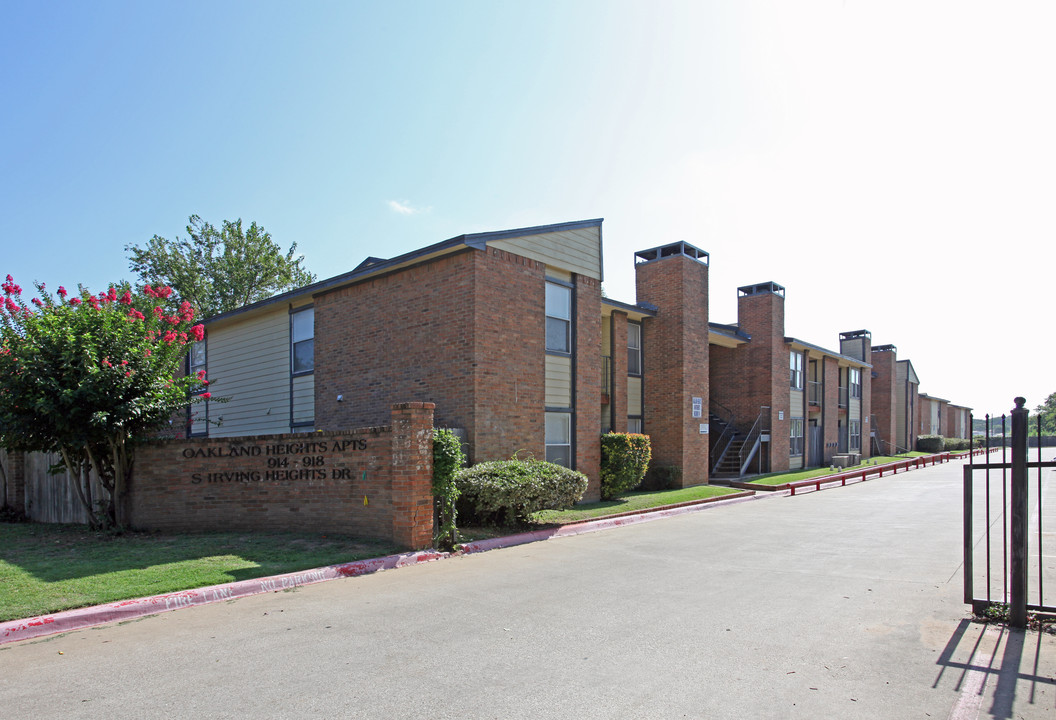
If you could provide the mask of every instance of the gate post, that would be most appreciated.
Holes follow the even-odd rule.
[[[1028,410],[1024,408],[1025,398],[1015,397],[1016,408],[1012,410],[1011,537],[1011,571],[1009,599],[1010,625],[1016,628],[1026,628],[1027,582],[1027,568],[1028,550],[1027,546],[1028,498],[1027,475],[1027,422]]]

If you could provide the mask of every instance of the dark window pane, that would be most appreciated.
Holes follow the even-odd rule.
[[[546,317],[546,349],[551,351],[570,352],[569,335],[570,322],[554,318]]]
[[[310,339],[293,344],[293,372],[299,372],[312,371],[314,368],[314,339]]]

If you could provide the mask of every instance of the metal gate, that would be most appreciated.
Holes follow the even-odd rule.
[[[1016,397],[1017,408],[1011,414],[1011,436],[1006,416],[1001,418],[1002,435],[991,435],[991,422],[988,414],[985,442],[990,452],[981,455],[987,460],[979,465],[971,459],[964,469],[964,599],[978,615],[997,605],[1007,604],[1012,627],[1025,627],[1028,611],[1056,614],[1056,558],[1053,554],[1053,532],[1056,528],[1056,504],[1051,499],[1056,489],[1056,461],[1042,460],[1041,419],[1037,418],[1036,453],[1028,447],[1027,411],[1023,406],[1025,399]],[[999,452],[1001,462],[992,462],[993,456]]]

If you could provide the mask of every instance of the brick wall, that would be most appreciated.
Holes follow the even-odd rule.
[[[838,423],[839,417],[839,367],[837,359],[829,357],[824,359],[823,376],[823,391],[824,395],[823,406],[823,434],[824,454],[823,463],[830,464],[833,456],[838,453],[839,429]]]
[[[574,392],[575,426],[575,468],[589,477],[589,486],[583,498],[587,501],[600,500],[600,420],[598,409],[601,405],[601,348],[600,283],[595,279],[577,274],[574,278],[576,313],[575,325]],[[626,365],[626,351],[624,351],[624,362]]]
[[[659,308],[657,316],[646,320],[643,325],[643,362],[645,370],[643,420],[644,431],[651,439],[654,465],[673,465],[681,468],[683,487],[705,483],[708,479],[708,436],[699,433],[699,425],[708,422],[709,392],[708,293],[708,267],[685,255],[674,255],[665,258],[636,265],[637,301],[653,303]],[[701,418],[692,417],[692,397],[702,397],[703,409]]]
[[[261,530],[329,532],[390,539],[402,547],[421,548],[430,546],[433,527],[431,483],[432,471],[432,421],[434,407],[429,403],[402,403],[391,406],[391,425],[341,431],[209,439],[201,438],[154,441],[140,448],[128,494],[129,522],[136,529],[189,531],[204,530]]]
[[[872,372],[876,374],[875,378],[870,377],[871,389],[869,395],[871,402],[871,411],[876,419],[875,430],[882,441],[881,446],[884,454],[888,454],[897,440],[896,412],[897,408],[897,392],[896,353],[890,350],[873,350],[871,354]]]
[[[541,459],[545,457],[544,411],[545,407],[545,264],[489,247],[486,252],[473,252],[473,295],[457,298],[474,317],[473,356],[475,418],[468,434],[474,461],[505,459],[520,451],[526,451]],[[596,403],[589,408],[593,415],[597,416]],[[590,351],[597,355],[598,340]]]
[[[758,415],[762,406],[771,407],[771,429],[770,458],[772,471],[783,471],[789,468],[790,395],[789,368],[790,345],[784,342],[784,297],[772,292],[761,292],[753,295],[743,295],[738,298],[738,323],[741,330],[749,334],[753,340],[738,349],[746,354],[742,366],[746,375],[744,386],[744,406],[746,421],[750,425]]]

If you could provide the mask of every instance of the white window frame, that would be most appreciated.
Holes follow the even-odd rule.
[[[805,422],[805,418],[790,418],[790,423],[789,428],[790,436],[789,448],[790,456],[804,456],[804,442]]]
[[[804,386],[803,383],[804,376],[803,363],[803,354],[796,351],[790,351],[790,387],[797,390],[802,390]]]
[[[852,452],[861,450],[861,421],[853,419],[848,422],[848,450]]]
[[[637,323],[628,323],[628,375],[638,377],[642,375],[642,326]]]
[[[643,419],[639,416],[635,416],[633,417],[629,416],[627,425],[628,425],[627,433],[632,433],[641,434],[643,431]]]
[[[566,285],[550,281],[546,281],[545,313],[546,317],[545,342],[547,352],[565,355],[571,355],[572,347],[572,317],[573,295],[572,288]],[[552,328],[563,327],[564,341],[560,344],[551,344]],[[567,298],[567,302],[560,302],[561,297]]]
[[[308,307],[293,309],[290,314],[290,361],[291,375],[296,376],[312,374],[314,370],[314,306],[306,306]],[[302,363],[298,368],[298,350],[300,350]],[[311,348],[310,355],[306,357],[306,348]],[[308,358],[308,363],[302,362]]]
[[[200,437],[208,435],[208,417],[209,401],[207,397],[204,402],[199,403],[195,406],[188,407],[188,413],[186,433],[186,437]],[[201,341],[193,341],[187,357],[188,374],[194,376],[200,371],[207,371],[208,361],[208,350],[207,341],[204,337]],[[204,430],[196,432],[192,430],[194,415],[199,412],[204,415]],[[207,391],[208,387],[206,386],[194,392],[194,395],[199,395]],[[196,362],[196,356],[200,349],[201,355],[201,363]]]
[[[544,413],[544,429],[546,462],[553,462],[568,467],[572,466],[572,414],[568,412],[548,412]],[[567,463],[560,460],[567,459]]]

